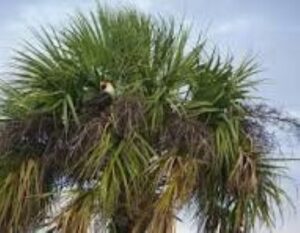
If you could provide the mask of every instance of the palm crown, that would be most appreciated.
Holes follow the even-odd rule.
[[[35,35],[36,43],[26,43],[23,50],[17,52],[13,62],[12,80],[2,85],[2,98],[1,113],[4,120],[1,127],[0,218],[0,228],[7,232],[27,232],[45,225],[53,226],[60,232],[87,232],[93,222],[100,221],[102,227],[114,232],[174,232],[177,212],[190,205],[204,232],[249,232],[258,219],[270,226],[272,222],[274,204],[280,208],[284,194],[277,182],[282,170],[267,157],[273,145],[265,123],[289,122],[297,126],[297,122],[280,116],[265,105],[256,105],[249,94],[257,82],[250,77],[258,71],[252,60],[245,60],[239,66],[234,66],[231,58],[223,59],[215,52],[209,53],[205,48],[205,41],[199,40],[190,50],[187,45],[189,34],[183,25],[177,26],[174,22],[148,16],[131,9],[114,10],[99,7],[88,15],[78,14],[63,30],[43,29]],[[112,104],[103,110],[86,106],[99,92],[99,83],[104,80],[112,82],[115,88],[115,96]],[[57,201],[57,195],[69,197],[58,210],[52,207]]]

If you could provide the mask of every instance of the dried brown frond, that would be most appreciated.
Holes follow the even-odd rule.
[[[147,231],[151,233],[158,232],[162,233],[166,232],[175,233],[175,226],[176,214],[193,196],[196,189],[198,189],[201,183],[200,176],[200,170],[204,170],[207,164],[203,163],[200,159],[187,156],[174,156],[165,154],[163,157],[154,162],[150,167],[150,174],[152,173],[156,174],[157,185],[156,196],[156,200],[154,200],[153,205],[147,210],[151,215],[144,214],[141,219],[143,220],[143,217],[149,221]],[[137,223],[136,230],[140,226]]]
[[[233,169],[228,179],[228,190],[235,195],[248,194],[255,193],[257,190],[258,179],[257,172],[257,165],[256,167],[257,158],[258,154],[254,153],[246,153],[242,151],[240,151],[239,156]]]
[[[92,224],[93,219],[97,217],[97,213],[95,211],[96,206],[97,202],[97,196],[93,191],[88,191],[77,195],[68,203],[66,207],[60,209],[58,215],[54,217],[53,221],[48,225],[53,225],[52,230],[56,232],[67,233],[74,233],[72,232],[81,233],[87,233],[91,227],[91,222]]]
[[[146,232],[153,233],[175,233],[176,231],[176,221],[175,215],[173,211],[159,212],[154,211],[151,221],[148,227]],[[138,233],[138,231],[133,231],[133,233]]]
[[[8,175],[1,183],[0,195],[1,199],[0,206],[1,210],[0,219],[0,229],[4,232],[17,232],[25,232],[40,220],[35,217],[42,214],[45,208],[49,196],[45,195],[46,190],[45,189],[43,179],[43,170],[39,160],[28,159],[20,164],[19,169],[8,174]]]
[[[138,131],[140,132],[146,130],[146,110],[145,101],[142,101],[142,98],[138,96],[130,96],[128,97],[124,97],[117,100],[114,104],[112,110],[112,114],[114,122],[114,132],[120,139],[128,137],[133,131]]]
[[[84,124],[73,133],[68,143],[68,153],[69,159],[73,159],[76,160],[83,155],[97,144],[101,138],[105,130],[111,123],[110,117],[109,114],[101,114],[101,116],[92,119]]]
[[[15,152],[26,153],[30,154],[31,152],[37,156],[41,156],[44,154],[49,154],[53,151],[53,147],[56,142],[62,134],[60,128],[53,120],[50,116],[35,115],[25,120],[9,120],[2,125],[0,132],[0,151],[2,155],[11,151],[12,151],[16,154]]]
[[[167,117],[167,121],[164,130],[159,137],[160,151],[172,151],[179,154],[188,154],[189,156],[208,159],[212,156],[213,150],[212,135],[208,126],[207,126],[201,122],[195,120],[189,119],[184,118],[174,113],[172,113]]]

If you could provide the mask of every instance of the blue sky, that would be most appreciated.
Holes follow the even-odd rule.
[[[259,95],[271,103],[296,115],[300,116],[300,82],[298,69],[300,68],[300,0],[294,0],[205,0],[142,0],[120,1],[112,0],[105,3],[116,6],[129,4],[151,14],[169,15],[192,24],[194,29],[193,34],[205,30],[212,46],[217,45],[221,53],[225,54],[229,53],[234,55],[238,60],[250,54],[255,55],[263,70],[259,77],[266,80],[259,89]],[[29,27],[36,27],[42,24],[62,25],[67,22],[68,16],[78,9],[83,11],[93,8],[95,0],[80,0],[45,0],[41,1],[33,0],[0,0],[0,72],[5,70],[10,57],[14,48],[18,47],[21,41],[29,37]],[[297,215],[290,211],[286,211],[286,219],[284,223],[278,222],[278,226],[274,233],[298,233],[300,228],[300,214]],[[298,186],[300,182],[300,173],[297,169],[300,164],[292,163],[290,167],[290,174],[294,179],[293,184]],[[292,186],[284,183],[284,187],[294,196],[294,205],[300,206],[299,200],[296,196],[296,189]],[[179,233],[193,232],[193,228],[187,228],[190,222],[186,220],[179,228]],[[286,147],[288,153],[297,153],[298,149]],[[267,232],[262,229],[258,229],[257,232]]]

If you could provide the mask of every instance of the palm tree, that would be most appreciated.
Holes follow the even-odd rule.
[[[274,144],[272,135],[268,133],[267,125],[275,126],[279,123],[298,126],[297,121],[283,116],[278,112],[264,104],[259,104],[250,96],[257,82],[252,77],[258,70],[252,60],[244,60],[240,65],[233,65],[232,58],[221,58],[215,50],[211,52],[206,49],[205,40],[199,39],[191,49],[188,45],[190,32],[182,25],[176,25],[173,20],[158,19],[131,9],[114,10],[100,7],[88,14],[77,14],[66,27],[59,30],[52,28],[44,28],[35,33],[36,43],[25,43],[23,50],[17,51],[12,63],[11,80],[2,83],[0,145],[1,154],[0,161],[0,232],[32,232],[46,225],[54,232],[69,233],[105,229],[112,233],[139,232],[162,233],[175,232],[175,222],[179,211],[189,206],[199,224],[199,230],[206,233],[223,232],[250,232],[258,220],[271,227],[274,214],[274,207],[281,208],[285,193],[280,187],[278,181],[284,171],[281,166],[277,166],[269,156]],[[115,86],[116,94],[112,104],[102,109],[87,104],[98,95],[100,80],[109,80]]]

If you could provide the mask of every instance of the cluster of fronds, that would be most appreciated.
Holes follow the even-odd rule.
[[[190,205],[196,210],[203,232],[241,232],[241,228],[249,233],[258,219],[270,226],[274,217],[273,204],[281,207],[282,199],[285,195],[277,182],[282,170],[271,163],[267,155],[273,147],[272,136],[266,131],[266,121],[272,124],[281,122],[298,126],[297,122],[284,117],[267,107],[254,105],[250,96],[251,89],[257,84],[250,77],[258,71],[252,61],[245,61],[234,69],[231,59],[223,60],[215,53],[209,54],[205,49],[205,42],[198,41],[191,50],[187,48],[189,33],[182,27],[177,28],[174,23],[154,19],[133,10],[115,10],[99,8],[88,16],[80,15],[74,17],[70,24],[61,30],[45,29],[36,34],[37,43],[26,43],[25,48],[17,53],[13,63],[14,68],[10,82],[2,85],[2,98],[1,112],[3,120],[0,132],[0,210],[0,232],[28,232],[46,225],[58,232],[87,232],[96,220],[100,219],[102,227],[114,232],[153,232],[157,233],[174,232],[176,216],[183,207]],[[112,81],[117,91],[113,104],[102,111],[86,106],[86,102],[98,94],[99,82],[104,79]],[[58,202],[62,202],[58,208],[53,208]]]

